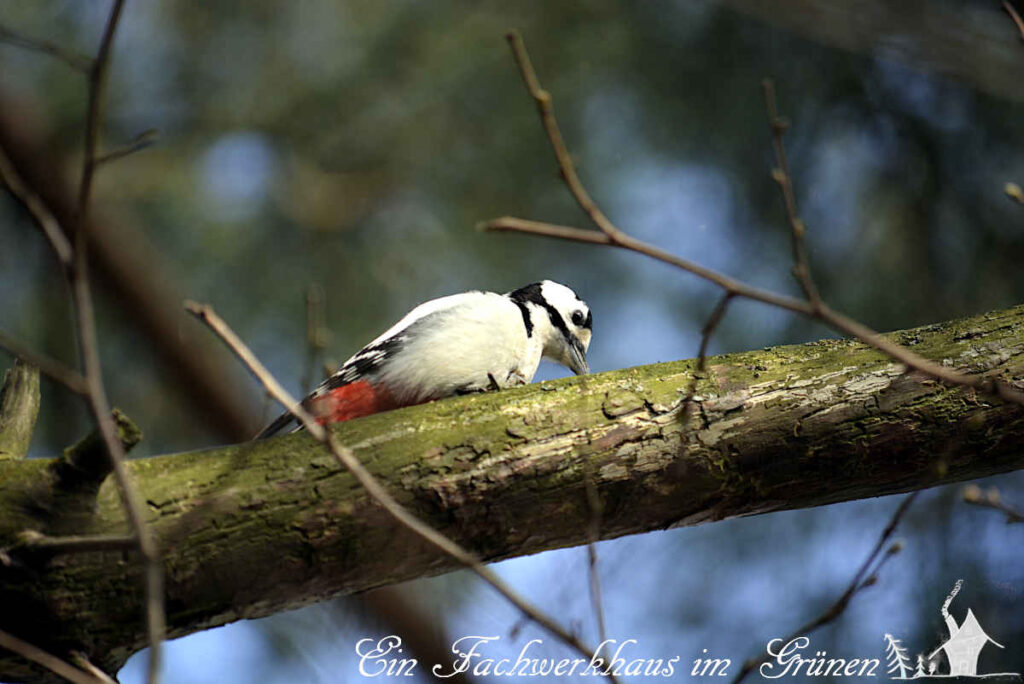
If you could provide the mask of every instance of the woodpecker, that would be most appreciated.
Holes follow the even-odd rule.
[[[424,302],[354,355],[301,402],[321,424],[340,422],[404,406],[414,405],[451,396],[522,385],[532,381],[542,357],[564,365],[577,374],[589,373],[586,354],[592,335],[592,315],[587,305],[568,287],[546,279],[504,294],[480,291],[471,291]],[[276,434],[295,421],[287,412],[255,436],[258,440]]]

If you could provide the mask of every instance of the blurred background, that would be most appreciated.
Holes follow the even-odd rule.
[[[179,307],[184,297],[212,303],[293,393],[303,390],[422,300],[468,289],[508,290],[545,277],[567,283],[592,305],[596,324],[590,359],[594,372],[694,356],[717,292],[694,278],[635,255],[535,238],[477,233],[474,224],[502,214],[586,226],[558,177],[551,153],[503,38],[509,27],[521,29],[586,185],[610,217],[635,236],[762,287],[798,294],[789,274],[789,234],[771,167],[770,137],[759,83],[766,75],[777,79],[780,107],[793,124],[787,142],[816,278],[827,302],[879,330],[899,329],[1008,307],[1024,301],[1024,207],[1005,194],[1007,182],[1024,183],[1024,43],[998,2],[827,0],[481,3],[342,0],[231,3],[129,2],[114,47],[106,107],[105,146],[115,148],[151,127],[159,130],[158,144],[102,168],[93,193],[100,335],[109,394],[146,432],[137,457],[194,449],[241,440],[273,412],[257,388]],[[733,668],[822,611],[842,592],[900,500],[897,496],[605,541],[597,546],[609,636],[638,639],[641,657],[730,658]],[[935,649],[946,633],[938,608],[958,577],[966,581],[951,610],[961,620],[968,605],[999,644],[982,651],[979,672],[1024,670],[1024,528],[960,500],[960,486],[928,490],[910,511],[899,530],[906,547],[838,620],[812,637],[812,648],[839,657],[884,658],[884,632],[900,637],[912,656]],[[201,633],[167,644],[166,683],[358,681],[355,643],[404,630],[438,646],[469,634],[502,636],[492,655],[514,657],[532,637],[546,641],[536,655],[569,656],[468,573],[458,573]],[[0,43],[0,115],[54,196],[66,191],[80,164],[86,89],[82,74],[51,56]],[[0,194],[0,329],[70,363],[76,359],[66,289],[46,242],[6,194]],[[527,596],[596,643],[584,548],[501,562],[497,570]],[[109,3],[41,0],[0,7],[2,26],[86,55],[95,52]],[[711,342],[713,354],[829,337],[829,330],[761,305],[738,301]],[[32,453],[52,456],[91,427],[82,402],[44,380],[44,403]],[[324,351],[311,357],[307,332],[307,295],[321,291]],[[1024,480],[1019,473],[991,479],[1009,501],[1024,502]],[[144,653],[119,673],[124,684],[144,681]],[[538,378],[557,377],[563,370],[544,367]]]

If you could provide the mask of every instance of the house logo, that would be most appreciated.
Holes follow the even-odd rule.
[[[940,608],[949,636],[929,653],[918,653],[915,661],[909,657],[907,648],[896,638],[890,634],[885,634],[887,671],[891,679],[905,680],[924,678],[944,679],[965,677],[1010,682],[1022,682],[1020,673],[1000,673],[978,674],[978,659],[983,649],[990,644],[1001,649],[1005,647],[987,634],[970,608],[960,624],[949,612],[950,605],[961,589],[963,582],[960,578]]]

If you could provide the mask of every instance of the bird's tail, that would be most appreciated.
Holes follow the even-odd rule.
[[[258,440],[268,438],[275,435],[284,430],[296,421],[293,415],[289,413],[284,413],[261,430],[253,439]]]

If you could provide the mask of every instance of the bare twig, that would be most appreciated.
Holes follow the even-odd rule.
[[[561,173],[570,191],[601,231],[596,231],[511,217],[502,217],[478,224],[480,230],[519,232],[585,243],[613,246],[636,252],[673,265],[721,287],[727,295],[746,298],[772,305],[819,320],[830,327],[881,351],[911,370],[920,372],[950,385],[969,387],[1024,406],[1024,393],[996,378],[963,374],[930,361],[887,339],[868,327],[830,308],[820,300],[804,301],[755,288],[723,274],[671,254],[630,236],[614,226],[596,206],[582,187],[554,121],[550,94],[541,88],[519,34],[512,32],[508,37],[514,56],[530,94],[537,104]],[[795,231],[794,238],[796,247],[803,243]]]
[[[971,504],[992,509],[1004,513],[1007,524],[1018,523],[1024,523],[1024,512],[1017,509],[1003,502],[999,490],[993,486],[985,491],[976,485],[968,485],[962,493],[963,501]]]
[[[1020,185],[1012,182],[1007,182],[1004,187],[1004,191],[1007,196],[1018,203],[1024,205],[1024,189],[1022,189]]]
[[[902,549],[902,543],[898,541],[886,547],[888,541],[911,505],[920,492],[915,491],[904,498],[885,527],[871,552],[866,558],[843,593],[829,608],[782,640],[782,643],[787,643],[801,636],[805,636],[823,626],[837,619],[846,609],[852,599],[862,590],[876,583],[878,573],[888,560]],[[755,659],[747,660],[737,675],[731,684],[738,684],[757,667],[768,660],[768,656],[765,654]]]
[[[1019,33],[1022,41],[1024,41],[1024,20],[1009,1],[1010,0],[1003,0],[1002,5],[1005,11],[1009,14]]]
[[[307,359],[300,385],[306,392],[311,391],[315,382],[315,375],[320,357],[327,346],[330,333],[325,324],[325,292],[319,284],[310,284],[307,289],[305,298],[306,306],[306,329]]]
[[[210,306],[186,301],[185,308],[211,329],[245,365],[270,395],[296,418],[313,438],[327,447],[339,464],[350,472],[373,500],[377,503],[400,524],[436,548],[464,565],[489,584],[527,617],[587,658],[595,657],[595,651],[583,644],[581,640],[522,598],[473,554],[419,519],[398,503],[363,465],[349,448],[341,444],[334,435],[309,414],[277,381],[244,343]],[[617,681],[610,671],[605,675],[613,682]]]
[[[764,79],[762,83],[776,161],[776,167],[773,171],[773,177],[780,186],[787,215],[792,230],[792,245],[794,265],[793,273],[812,307],[817,310],[821,304],[819,293],[811,275],[805,240],[806,225],[799,216],[793,184],[782,136],[788,127],[788,123],[778,115],[774,84],[771,79]]]
[[[93,62],[91,58],[75,52],[53,42],[26,36],[0,24],[0,42],[49,55],[63,62],[74,69],[86,73],[91,69]]]
[[[98,163],[98,149],[102,115],[103,94],[108,70],[109,56],[117,26],[124,7],[124,0],[113,0],[110,13],[94,60],[88,74],[88,100],[83,161],[78,196],[78,214],[75,229],[76,251],[84,252],[86,243],[85,238],[86,216],[95,168]]]
[[[620,232],[597,206],[579,179],[570,155],[564,143],[553,110],[550,93],[542,88],[536,75],[521,35],[516,31],[511,31],[506,36],[528,91],[536,104],[564,181],[579,205],[601,231],[614,240],[618,237]]]
[[[158,132],[154,127],[146,130],[139,134],[128,143],[121,147],[105,153],[96,158],[94,166],[96,167],[122,158],[149,147],[156,143]]]
[[[39,368],[41,373],[64,386],[75,394],[85,395],[87,391],[85,379],[79,372],[59,361],[33,351],[30,348],[4,333],[0,330],[0,346],[14,356],[26,362]]]
[[[60,263],[65,269],[71,266],[73,254],[71,245],[54,215],[36,193],[31,190],[18,173],[4,149],[0,148],[0,177],[15,198],[22,204],[49,241]]]
[[[593,475],[589,468],[585,475],[586,494],[590,513],[587,548],[589,588],[591,601],[597,623],[599,643],[604,644],[607,640],[606,624],[602,598],[602,591],[598,564],[597,543],[600,539],[600,532],[603,508]]]
[[[53,554],[68,554],[111,551],[129,551],[137,548],[138,542],[134,536],[112,535],[50,537],[34,530],[26,530],[18,535],[19,545],[6,550],[10,555],[22,550],[43,551]]]
[[[74,306],[79,346],[87,389],[87,401],[107,450],[126,514],[130,522],[145,569],[145,612],[149,650],[147,681],[153,684],[159,680],[161,642],[165,631],[165,619],[163,603],[163,569],[156,541],[146,522],[143,502],[124,465],[125,451],[118,437],[103,383],[94,313],[88,275],[87,242],[87,214],[94,172],[97,165],[97,152],[102,116],[103,93],[112,43],[124,6],[124,0],[113,0],[104,31],[88,77],[88,103],[83,161],[74,229],[74,259],[68,273]]]
[[[106,684],[106,682],[92,674],[78,669],[57,657],[5,631],[0,631],[0,647],[5,648],[20,655],[26,659],[42,666],[61,677],[75,684]]]
[[[83,670],[95,677],[106,684],[118,684],[118,682],[101,670],[90,661],[84,653],[75,651],[71,653],[71,658],[74,663]]]
[[[392,587],[385,587],[352,597],[354,603],[369,612],[392,633],[401,636],[405,650],[420,662],[440,662],[447,655],[443,637],[435,628],[434,620],[430,619],[398,590]],[[300,381],[304,394],[312,390],[318,369],[324,367],[319,362],[331,339],[331,331],[327,325],[325,312],[326,294],[322,286],[312,282],[305,292],[306,334],[306,361]],[[456,673],[452,680],[461,684],[469,684],[472,680],[467,673]],[[329,370],[324,373],[324,378],[334,372]],[[345,602],[343,610],[347,610],[350,604]]]
[[[805,315],[813,315],[813,309],[803,300],[758,289],[722,274],[638,240],[620,231],[614,239],[601,232],[573,227],[558,225],[512,217],[502,217],[477,224],[477,230],[524,233],[580,242],[618,247],[639,253],[679,268],[717,285],[732,295],[751,299]]]
[[[710,340],[724,316],[728,306],[734,295],[727,291],[720,299],[710,314],[702,330],[702,336],[698,351],[698,359],[696,369],[691,380],[687,394],[683,402],[681,414],[687,420],[695,397],[699,381],[704,378],[706,371],[706,363],[707,351]]]
[[[76,251],[76,265],[72,279],[72,290],[75,303],[80,352],[83,359],[87,389],[87,401],[107,450],[126,514],[137,540],[137,546],[145,567],[146,622],[150,650],[147,682],[153,684],[159,680],[160,646],[165,630],[165,621],[163,603],[163,571],[160,554],[154,536],[146,523],[144,503],[124,464],[125,452],[117,434],[102,378],[92,301],[84,267],[83,252]]]

